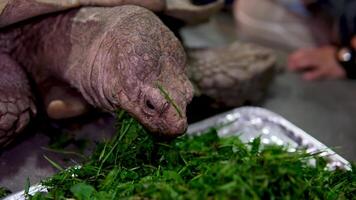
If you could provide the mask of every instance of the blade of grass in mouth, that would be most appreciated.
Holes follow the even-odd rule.
[[[161,84],[158,83],[156,84],[161,93],[170,104],[174,107],[178,114],[181,119],[183,117],[182,112],[181,110],[175,102],[171,97],[168,92]]]

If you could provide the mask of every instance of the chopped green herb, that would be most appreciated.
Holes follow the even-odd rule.
[[[77,152],[73,151],[69,151],[61,149],[53,149],[45,147],[42,147],[43,150],[50,152],[51,152],[67,155],[72,155],[82,158],[86,158],[85,156]]]
[[[160,91],[167,101],[174,107],[178,114],[181,119],[183,117],[182,112],[180,108],[178,106],[170,96],[169,94],[164,88],[161,84],[157,83],[157,86]]]
[[[338,170],[332,171],[325,170],[327,162],[316,154],[311,155],[302,150],[290,153],[285,148],[278,146],[265,146],[261,148],[260,139],[258,138],[248,144],[242,143],[238,137],[230,137],[222,138],[218,137],[216,130],[212,129],[201,135],[192,137],[184,136],[167,143],[158,140],[149,134],[138,122],[124,114],[118,117],[117,133],[113,140],[99,145],[91,157],[79,167],[75,166],[61,172],[41,183],[49,188],[49,193],[38,193],[30,198],[35,199],[60,199],[73,198],[81,200],[88,199],[104,200],[109,199],[245,199],[356,199],[356,167],[351,171]],[[312,158],[316,159],[316,166],[309,166],[308,161]]]
[[[60,165],[52,160],[46,156],[45,155],[43,156],[51,165],[59,170],[64,170]]]
[[[31,196],[29,194],[30,187],[31,185],[29,177],[27,177],[25,184],[25,186],[24,193],[26,197],[27,197]]]
[[[95,188],[93,186],[85,184],[86,183],[80,183],[73,185],[70,189],[70,190],[73,194],[74,197],[79,200],[83,200],[90,199],[94,192],[95,192]]]
[[[0,198],[2,198],[12,193],[11,192],[11,191],[3,187],[0,187]]]

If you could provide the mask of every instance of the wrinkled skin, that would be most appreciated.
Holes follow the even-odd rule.
[[[185,110],[193,95],[192,87],[185,73],[186,57],[183,49],[180,43],[170,31],[160,21],[154,14],[143,8],[135,6],[122,6],[110,8],[88,7],[39,18],[29,22],[25,22],[8,27],[0,31],[0,55],[8,55],[30,75],[39,86],[44,81],[57,79],[69,84],[78,90],[85,100],[94,106],[109,111],[114,111],[121,107],[130,113],[149,129],[157,134],[167,136],[176,136],[182,134],[187,126]],[[179,116],[178,112],[172,105],[161,93],[156,85],[161,85],[170,95],[173,100],[182,111],[183,116]]]

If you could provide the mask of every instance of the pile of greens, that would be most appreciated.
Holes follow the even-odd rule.
[[[325,170],[327,162],[315,154],[311,155],[301,150],[291,153],[279,146],[267,146],[261,147],[259,138],[248,144],[242,143],[237,137],[219,138],[216,131],[212,129],[199,136],[185,136],[169,142],[161,142],[146,132],[137,121],[120,112],[117,117],[118,129],[116,136],[110,141],[98,145],[97,149],[90,158],[79,167],[72,167],[59,173],[41,183],[49,188],[49,193],[37,193],[32,196],[27,194],[30,199],[59,199],[74,198],[79,200],[90,199],[205,199],[356,199],[356,167],[351,171],[336,170],[332,171]],[[312,158],[316,158],[316,166],[310,166],[307,161]]]
[[[0,188],[0,198],[1,198],[5,197],[11,193],[8,189],[1,187]]]

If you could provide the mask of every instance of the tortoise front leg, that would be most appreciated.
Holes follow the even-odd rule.
[[[5,54],[0,54],[0,113],[0,147],[3,147],[9,144],[26,126],[29,122],[31,117],[36,114],[36,108],[33,101],[33,97],[31,93],[29,83],[25,73],[21,67],[9,56]]]
[[[80,115],[84,114],[89,111],[90,107],[88,103],[84,100],[81,94],[74,88],[68,84],[54,77],[49,75],[49,72],[42,73],[38,72],[34,78],[38,87],[41,96],[48,116],[52,119],[63,119],[80,116]]]

